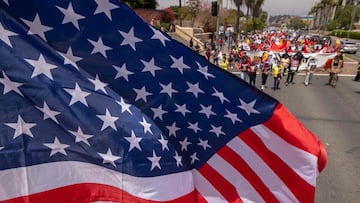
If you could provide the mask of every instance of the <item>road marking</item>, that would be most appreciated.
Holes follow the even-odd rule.
[[[352,62],[343,62],[346,63],[358,63],[358,61],[349,57],[346,56],[344,57]]]

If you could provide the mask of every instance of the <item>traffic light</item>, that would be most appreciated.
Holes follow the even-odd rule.
[[[217,16],[218,12],[218,6],[217,1],[212,1],[211,4],[211,16]]]

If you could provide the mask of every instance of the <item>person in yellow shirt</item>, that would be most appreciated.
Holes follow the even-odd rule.
[[[275,90],[280,89],[279,86],[282,74],[282,66],[280,62],[281,61],[275,61],[277,62],[273,65],[272,69],[272,73],[274,80],[274,85],[273,89]]]
[[[228,69],[229,64],[228,57],[224,54],[220,63],[220,67],[225,70],[229,70]]]

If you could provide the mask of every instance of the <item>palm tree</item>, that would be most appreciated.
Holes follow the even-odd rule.
[[[237,9],[237,15],[235,29],[235,31],[238,35],[239,31],[239,27],[240,21],[239,23],[241,13],[242,13],[240,8],[241,8],[242,5],[243,7],[244,1],[242,0],[233,0],[234,3]]]
[[[261,14],[262,10],[261,8],[264,3],[264,0],[254,0],[252,10],[252,19],[253,17],[252,21],[254,22],[254,18],[259,18],[260,14]],[[253,22],[253,29],[255,29],[255,25]]]
[[[253,10],[252,7],[253,9],[254,4],[254,0],[245,0],[245,4],[247,8],[246,15],[246,34],[247,36],[248,28],[249,12]]]
[[[261,8],[264,3],[265,0],[256,0],[254,1],[253,12],[252,10],[253,16],[254,18],[258,18],[260,15],[262,10]]]

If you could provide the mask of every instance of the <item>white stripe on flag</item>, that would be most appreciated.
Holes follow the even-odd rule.
[[[197,170],[193,170],[194,183],[197,190],[209,203],[227,203],[227,202],[223,196],[215,189],[209,181],[200,174]]]
[[[270,151],[274,153],[279,157],[301,177],[310,184],[315,187],[316,185],[316,178],[318,174],[317,165],[317,157],[292,145],[289,144],[278,136],[264,125],[260,125],[250,128],[260,138]]]
[[[263,160],[244,142],[238,137],[236,137],[227,144],[230,148],[238,154],[252,169],[258,176],[262,181],[271,191],[277,199],[281,202],[298,202],[297,198],[294,195],[286,186],[283,182]]]
[[[212,167],[236,188],[237,192],[242,200],[245,202],[249,201],[249,200],[253,202],[265,202],[262,198],[258,193],[247,180],[226,161],[218,155],[216,153],[208,162],[208,164]],[[246,197],[246,199],[243,198]]]
[[[57,162],[12,169],[0,171],[0,180],[7,183],[7,187],[0,187],[0,201],[21,196],[25,196],[69,185],[84,183],[95,183],[113,186],[121,189],[137,197],[149,200],[160,201],[165,201],[172,200],[190,193],[194,190],[192,171],[188,171],[174,174],[154,177],[135,177],[117,172],[100,166],[87,163],[77,162],[71,162]],[[175,187],[180,185],[182,187]]]

